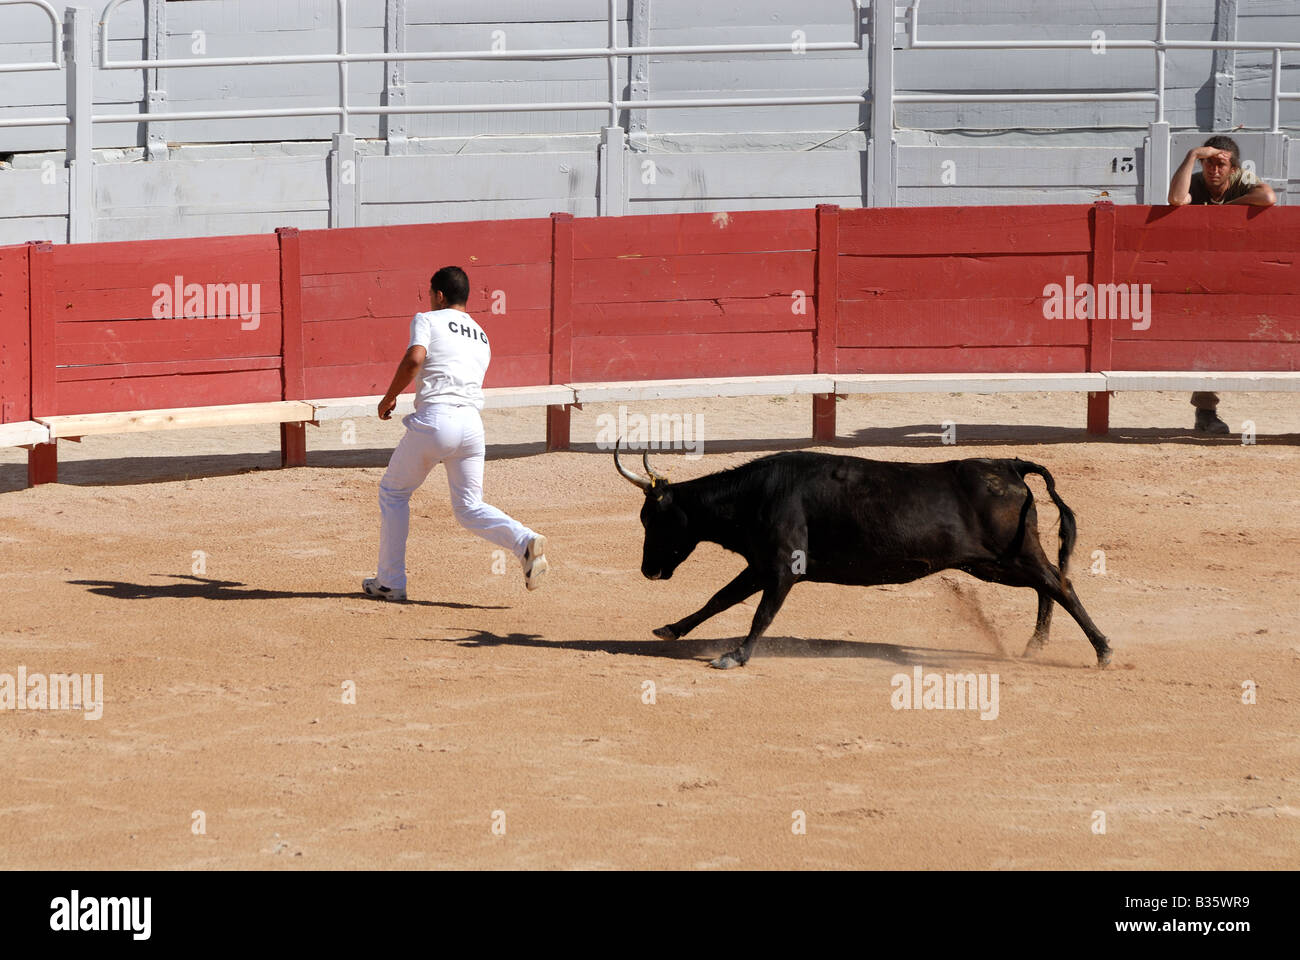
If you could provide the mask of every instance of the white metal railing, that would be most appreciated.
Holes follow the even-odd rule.
[[[1106,49],[1144,49],[1153,51],[1155,56],[1155,79],[1152,90],[1098,93],[1068,92],[1045,94],[960,94],[950,93],[894,94],[891,101],[905,103],[1123,101],[1147,101],[1156,103],[1155,123],[1165,123],[1165,51],[1182,49],[1272,51],[1272,68],[1270,132],[1280,133],[1280,105],[1282,101],[1300,100],[1300,92],[1281,91],[1281,57],[1283,51],[1300,51],[1300,42],[1284,41],[1221,41],[1173,40],[1166,38],[1167,0],[1157,0],[1156,37],[1152,40],[1104,40]],[[927,41],[919,38],[919,9],[921,0],[913,0],[908,16],[908,35],[910,49],[1026,50],[1031,49],[1093,49],[1097,41],[1090,39],[1066,40],[949,40]]]
[[[8,64],[0,64],[0,73],[36,72],[63,69],[62,44],[62,31],[57,11],[45,0],[0,0],[0,6],[16,6],[20,5],[33,6],[42,10],[50,20],[51,28],[51,42],[52,60],[44,62],[28,62]],[[0,127],[58,126],[70,124],[70,118],[65,115],[61,117],[40,117],[0,119]]]
[[[309,54],[112,61],[109,57],[110,19],[114,10],[127,0],[112,0],[104,11],[100,26],[100,69],[160,69],[254,65],[337,64],[339,72],[339,95],[336,107],[172,112],[94,115],[93,123],[138,122],[326,116],[339,116],[339,133],[348,135],[350,115],[442,114],[553,111],[608,111],[611,126],[617,126],[619,111],[630,110],[706,107],[860,104],[868,101],[863,95],[817,95],[782,97],[619,100],[616,60],[623,57],[792,52],[792,43],[619,46],[617,42],[617,1],[608,1],[609,42],[606,47],[457,51],[390,51],[355,53],[346,50],[347,0],[336,0],[338,52],[330,54]],[[606,100],[492,104],[439,104],[368,106],[353,105],[348,101],[347,68],[350,63],[380,62],[387,63],[451,61],[604,59],[609,63]],[[812,52],[863,50],[857,0],[846,0],[854,9],[854,41],[821,41],[800,43],[801,50]]]

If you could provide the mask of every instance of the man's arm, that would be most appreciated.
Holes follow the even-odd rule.
[[[391,414],[396,405],[399,394],[409,386],[425,361],[427,353],[425,346],[417,344],[408,348],[407,352],[399,363],[387,392],[378,405],[378,415],[380,419],[387,420],[391,418]]]
[[[1268,184],[1261,181],[1252,187],[1250,191],[1235,200],[1229,201],[1229,205],[1235,204],[1242,205],[1270,206],[1276,204],[1276,194]]]
[[[1182,163],[1175,172],[1171,180],[1167,198],[1168,204],[1176,206],[1191,204],[1190,190],[1191,180],[1197,160],[1206,158],[1221,153],[1218,149],[1210,147],[1198,147],[1188,152]]]

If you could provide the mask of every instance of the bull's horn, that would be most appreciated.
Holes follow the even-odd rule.
[[[648,475],[653,481],[662,482],[668,482],[668,478],[654,470],[651,466],[648,459],[648,449],[643,452],[643,464]]]
[[[622,476],[643,490],[649,490],[653,485],[653,480],[638,476],[623,466],[620,461],[619,452],[622,438],[619,436],[614,453],[614,459],[617,471]]]

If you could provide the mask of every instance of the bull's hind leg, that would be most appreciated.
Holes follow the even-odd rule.
[[[1026,647],[1023,656],[1028,657],[1034,656],[1043,649],[1049,638],[1050,626],[1054,602],[1051,595],[1040,589],[1037,591],[1038,597],[1038,607],[1037,618],[1033,634]]]
[[[1099,666],[1104,667],[1110,663],[1112,652],[1107,639],[1093,622],[1079,600],[1069,580],[1060,576],[1059,571],[1042,556],[1023,556],[1013,563],[1005,565],[991,562],[963,564],[961,568],[986,581],[1021,587],[1031,587],[1037,590],[1039,598],[1038,615],[1035,629],[1024,655],[1028,657],[1038,652],[1046,643],[1052,612],[1052,601],[1060,603],[1079,625],[1094,648]]]
[[[742,572],[713,596],[700,610],[671,624],[653,630],[654,636],[667,640],[680,639],[704,621],[744,600],[760,589],[759,584],[750,567],[746,567]]]
[[[1111,662],[1112,651],[1107,639],[1091,619],[1079,600],[1068,578],[1057,580],[1049,575],[1042,589],[1067,610],[1080,626],[1095,650],[1099,667],[1105,667]]]
[[[718,669],[727,669],[745,664],[752,654],[756,641],[772,622],[794,582],[793,576],[780,576],[776,583],[765,588],[745,641],[740,647],[710,662],[711,666]]]

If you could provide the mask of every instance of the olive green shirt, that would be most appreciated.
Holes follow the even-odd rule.
[[[1251,191],[1260,181],[1255,177],[1240,170],[1237,177],[1230,182],[1222,197],[1217,200],[1213,199],[1201,173],[1197,172],[1191,178],[1189,186],[1190,204],[1197,204],[1218,205],[1238,199]]]

